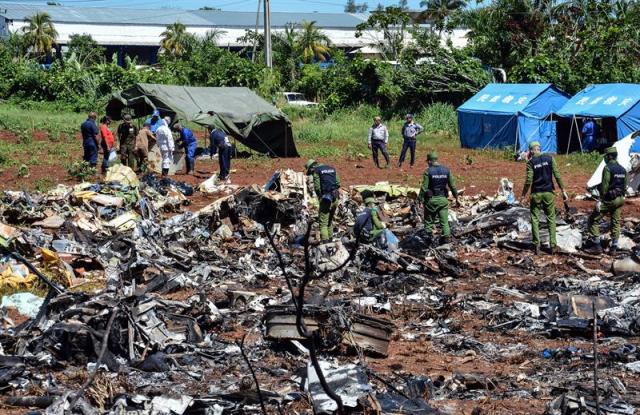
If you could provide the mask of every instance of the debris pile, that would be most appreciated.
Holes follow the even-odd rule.
[[[194,188],[182,183],[148,174],[140,180],[119,166],[102,182],[58,187],[47,193],[3,192],[0,205],[0,289],[2,293],[0,340],[0,382],[6,407],[46,408],[46,414],[112,414],[369,413],[426,414],[449,413],[525,413],[533,402],[550,414],[593,413],[596,402],[603,414],[632,414],[640,404],[640,352],[636,348],[640,327],[640,281],[634,272],[614,274],[596,268],[598,259],[576,253],[583,215],[566,222],[566,253],[537,263],[522,253],[528,237],[528,210],[515,202],[510,181],[503,179],[496,198],[466,197],[451,218],[457,240],[440,247],[422,229],[416,189],[384,183],[341,191],[335,225],[338,237],[330,244],[319,245],[314,222],[317,206],[304,175],[289,170],[276,173],[265,186],[232,187],[210,180],[199,189],[221,196],[203,209],[188,210]],[[362,190],[374,192],[384,222],[401,241],[396,251],[359,243],[350,230],[362,208]],[[598,337],[599,381],[595,387],[591,378],[594,356],[590,341],[595,316]],[[497,400],[513,406],[505,411],[482,407]],[[633,240],[636,232],[627,226],[626,232]]]

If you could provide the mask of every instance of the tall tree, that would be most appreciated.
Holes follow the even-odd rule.
[[[440,35],[447,27],[447,24],[450,16],[457,11],[465,7],[468,3],[464,0],[423,0],[420,4],[421,7],[426,7],[422,14],[429,19],[433,21],[434,25]]]
[[[371,45],[378,48],[386,60],[393,60],[398,61],[405,46],[405,42],[407,35],[407,30],[411,23],[411,17],[406,11],[399,7],[391,6],[381,11],[376,11],[371,14],[366,22],[359,24],[356,28],[356,37],[362,37],[368,29],[376,33],[382,33],[383,39],[376,38],[372,39]]]
[[[162,40],[161,41],[161,47],[164,52],[165,53],[175,57],[181,57],[188,48],[194,38],[186,30],[186,26],[179,21],[168,26],[165,31],[161,33]]]
[[[344,10],[347,13],[365,13],[368,9],[368,5],[366,2],[358,4],[357,4],[355,0],[347,0]]]
[[[321,61],[325,61],[330,49],[330,42],[328,37],[320,30],[318,28],[315,21],[303,21],[300,26],[300,31],[298,39],[298,44],[301,51],[302,59],[306,64],[314,60]]]
[[[69,57],[74,56],[81,66],[89,66],[104,61],[105,49],[99,45],[89,34],[72,34],[67,47],[67,52],[66,56]]]
[[[28,18],[28,25],[23,27],[24,37],[25,44],[31,53],[38,57],[46,56],[50,56],[58,35],[53,23],[48,13],[36,13],[36,14]]]
[[[277,32],[273,37],[273,49],[275,66],[280,70],[285,80],[292,84],[296,81],[300,59],[299,33],[293,24],[287,24],[283,32]]]

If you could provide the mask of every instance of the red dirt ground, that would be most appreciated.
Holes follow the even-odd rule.
[[[438,350],[434,342],[427,340],[408,341],[402,338],[400,333],[390,346],[389,356],[384,359],[367,358],[367,364],[380,375],[407,374],[435,376],[462,373],[482,374],[497,380],[499,392],[511,387],[506,380],[510,374],[522,374],[525,378],[520,385],[530,389],[528,377],[544,366],[548,369],[557,362],[540,359],[540,353],[546,348],[557,348],[572,345],[588,350],[587,339],[573,338],[549,339],[521,331],[515,333],[486,331],[487,322],[473,315],[456,312],[449,317],[460,328],[462,333],[472,335],[478,340],[502,345],[525,344],[528,350],[523,356],[507,361],[490,361],[480,356],[460,356]],[[477,278],[462,278],[447,282],[433,281],[433,285],[440,285],[444,291],[454,295],[473,293],[482,294],[493,284],[515,288],[521,288],[542,280],[552,280],[562,276],[575,274],[573,258],[562,256],[545,256],[537,261],[535,271],[527,271],[512,265],[509,258],[523,255],[493,248],[466,251],[462,248],[457,252],[470,268],[478,271]],[[491,154],[462,149],[440,151],[440,162],[452,169],[460,189],[464,188],[467,195],[483,194],[494,195],[501,177],[508,177],[514,182],[517,197],[522,190],[526,165],[500,158],[491,158]],[[424,155],[420,153],[419,162],[413,169],[407,168],[376,169],[370,159],[352,160],[342,157],[335,160],[319,160],[333,165],[338,169],[344,187],[359,184],[370,184],[381,181],[418,186],[425,167]],[[539,399],[500,399],[488,398],[484,400],[462,400],[430,401],[431,404],[450,413],[470,414],[475,410],[483,414],[542,414],[547,401]],[[232,163],[232,182],[239,185],[264,184],[276,169],[289,168],[301,170],[306,159],[235,159]],[[74,184],[74,180],[68,178],[62,162],[57,166],[30,166],[30,177],[17,178],[17,168],[13,167],[0,173],[0,189],[32,189],[37,180],[45,178],[54,183]],[[575,169],[568,169],[562,156],[557,159],[568,191],[572,197],[583,192],[590,173],[576,173]],[[197,185],[217,170],[217,163],[205,160],[197,162],[197,176],[175,175],[173,179]],[[215,201],[216,196],[197,194],[191,200],[191,210]],[[640,201],[628,200],[624,216],[637,216],[640,212]],[[585,261],[585,266],[595,269],[607,269],[610,264],[608,258],[598,261]],[[505,270],[506,275],[498,277],[482,272],[489,266],[499,266]],[[640,386],[640,377],[632,376],[624,380],[629,390]],[[582,210],[590,210],[592,203],[573,200],[571,204]],[[393,316],[399,328],[412,317]],[[0,140],[15,142],[14,136],[0,132]],[[73,156],[80,160],[80,141],[77,148],[69,149]],[[19,414],[27,411],[5,408],[2,413]],[[226,334],[233,340],[242,333],[234,331]],[[179,299],[186,297],[188,293],[178,293],[172,298]],[[474,158],[470,166],[465,162],[467,154]],[[626,339],[637,344],[638,339]]]

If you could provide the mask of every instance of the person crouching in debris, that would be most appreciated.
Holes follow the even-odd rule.
[[[621,213],[625,200],[625,196],[628,183],[628,175],[626,169],[617,162],[617,149],[614,147],[609,147],[605,152],[604,158],[606,163],[602,173],[602,179],[599,188],[600,200],[596,202],[596,205],[589,218],[588,225],[588,232],[590,239],[587,249],[597,253],[602,253],[599,224],[604,215],[610,215],[611,242],[610,253],[612,255],[616,253],[618,246],[618,242],[620,235],[620,227]]]
[[[424,207],[424,229],[428,236],[432,234],[433,224],[439,220],[442,230],[442,236],[440,240],[440,244],[445,244],[450,242],[451,233],[448,218],[449,217],[448,210],[449,206],[448,195],[448,190],[450,189],[458,205],[459,203],[457,190],[453,176],[448,168],[439,164],[437,153],[432,152],[427,155],[428,168],[425,170],[418,200],[422,202]]]
[[[320,164],[311,158],[305,165],[306,174],[313,177],[314,189],[316,194],[319,199],[319,218],[318,218],[322,243],[327,243],[331,241],[333,235],[332,222],[338,202],[338,190],[340,187],[340,181],[336,169],[327,165]]]
[[[147,169],[148,156],[149,150],[153,145],[156,139],[154,135],[150,129],[150,123],[145,121],[142,128],[141,128],[136,137],[134,152],[136,157],[139,170],[141,173],[145,173]]]
[[[353,229],[355,237],[359,239],[363,243],[369,243],[375,245],[381,249],[385,249],[389,251],[396,251],[398,242],[397,238],[392,232],[387,229],[386,225],[381,218],[376,205],[376,200],[372,192],[364,190],[361,194],[365,205],[364,211],[357,216]]]
[[[211,130],[210,137],[210,143],[211,158],[213,158],[213,150],[217,150],[220,170],[219,177],[220,180],[229,183],[230,181],[229,175],[231,167],[232,146],[224,131],[214,126],[210,126],[209,129]]]
[[[186,170],[186,174],[195,174],[195,156],[197,145],[197,140],[191,130],[185,127],[178,123],[176,123],[173,127],[175,131],[179,132],[180,136],[179,140],[181,143],[185,151]]]
[[[171,121],[170,117],[165,117],[156,131],[156,141],[161,153],[162,160],[161,164],[162,170],[162,176],[167,176],[173,163],[174,142],[172,133],[169,125]]]
[[[529,146],[529,160],[527,164],[525,184],[521,195],[524,200],[529,190],[531,190],[530,203],[530,209],[532,232],[532,241],[536,255],[540,254],[539,220],[541,209],[546,214],[550,238],[550,249],[551,253],[555,253],[557,249],[556,234],[556,222],[555,199],[553,177],[560,188],[564,200],[568,201],[568,196],[566,192],[555,161],[551,155],[542,153],[539,141],[532,141]]]

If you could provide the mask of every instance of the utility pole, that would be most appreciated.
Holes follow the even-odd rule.
[[[264,0],[264,27],[265,59],[265,63],[268,68],[272,68],[272,56],[271,33],[271,28],[270,5],[270,0]]]

